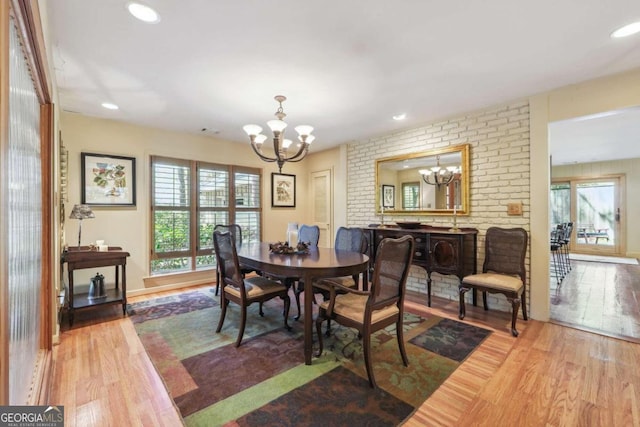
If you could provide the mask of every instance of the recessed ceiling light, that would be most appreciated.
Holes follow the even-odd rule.
[[[394,120],[399,121],[406,119],[406,114],[404,113],[396,115],[393,116],[393,118]]]
[[[128,2],[127,7],[128,11],[136,18],[144,22],[149,23],[158,23],[160,20],[160,16],[155,10],[148,6],[142,3],[136,2]]]
[[[112,110],[118,110],[119,108],[117,105],[112,103],[105,102],[101,104],[104,108]]]
[[[614,31],[611,35],[612,38],[620,38],[629,36],[640,32],[640,21],[639,21],[624,26]]]

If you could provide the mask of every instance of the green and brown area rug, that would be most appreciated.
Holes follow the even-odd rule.
[[[373,335],[372,354],[374,370],[379,389],[374,390],[369,387],[363,360],[361,341],[354,330],[332,323],[332,336],[325,339],[325,352],[309,366],[304,364],[302,322],[291,321],[293,331],[284,330],[282,320],[282,303],[278,298],[264,305],[265,317],[259,317],[257,303],[249,308],[246,331],[240,348],[234,347],[239,323],[239,310],[235,304],[230,305],[222,332],[215,332],[220,313],[219,300],[213,293],[213,289],[204,289],[129,305],[129,313],[146,351],[156,367],[187,426],[237,425],[242,426],[272,425],[317,426],[397,425],[413,413],[491,332],[460,322],[434,316],[425,318],[405,312],[404,331],[410,367],[404,367],[398,350],[394,326]]]

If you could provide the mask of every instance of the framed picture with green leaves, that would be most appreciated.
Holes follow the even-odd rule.
[[[136,206],[136,201],[136,169],[136,159],[131,157],[81,152],[81,204],[100,206]]]

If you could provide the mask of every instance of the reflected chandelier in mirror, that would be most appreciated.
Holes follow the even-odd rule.
[[[454,212],[458,215],[469,215],[469,144],[455,146],[385,158],[376,160],[376,208],[377,214],[406,215],[432,214],[439,215],[450,215]],[[393,194],[394,200],[388,201],[389,194]]]

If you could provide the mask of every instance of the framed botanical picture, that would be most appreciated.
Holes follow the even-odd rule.
[[[81,200],[83,204],[103,206],[136,206],[136,195],[135,158],[83,152],[81,156]]]
[[[395,202],[395,186],[391,185],[382,185],[382,195],[381,193],[382,207],[385,208],[394,208]]]
[[[271,203],[272,207],[296,207],[296,175],[273,173],[271,175],[272,180],[271,185],[272,192],[271,193]]]

